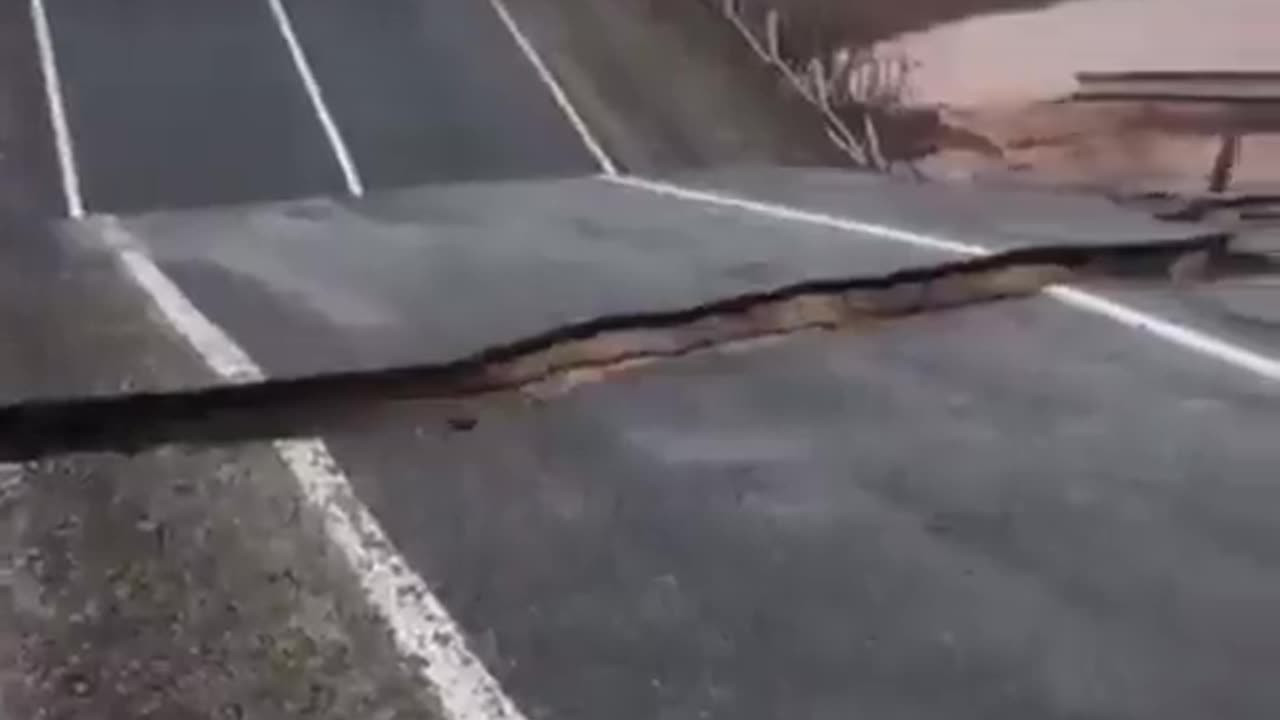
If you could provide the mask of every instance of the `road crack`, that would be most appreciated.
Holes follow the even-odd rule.
[[[1055,284],[1109,282],[1131,285],[1184,285],[1249,275],[1280,275],[1280,259],[1272,254],[1235,250],[1231,234],[1216,233],[1177,239],[1094,246],[1064,245],[1017,249],[987,256],[876,275],[807,280],[769,290],[745,293],[679,309],[603,316],[558,327],[447,362],[276,379],[171,392],[145,392],[24,402],[0,407],[0,461],[17,461],[76,451],[134,452],[169,443],[210,445],[316,435],[374,420],[393,400],[458,399],[509,391],[558,392],[643,365],[676,359],[693,353],[720,351],[809,331],[848,331],[915,315],[1028,296]]]

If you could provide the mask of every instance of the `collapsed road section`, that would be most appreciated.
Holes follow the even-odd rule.
[[[72,125],[80,124],[91,210],[154,208],[287,196],[339,179],[316,146],[316,80],[372,189],[434,179],[505,178],[506,182],[378,192],[267,205],[12,224],[0,249],[0,384],[15,463],[0,465],[0,628],[5,712],[66,717],[440,717],[446,720],[882,717],[957,719],[1084,717],[1163,720],[1276,716],[1280,692],[1267,674],[1280,662],[1277,489],[1280,339],[1266,327],[1237,328],[1189,300],[1273,275],[1274,252],[1202,221],[1173,226],[1097,198],[943,188],[812,170],[733,171],[657,182],[628,177],[510,181],[583,172],[593,164],[496,21],[469,3],[237,2],[186,8],[227,24],[193,29],[154,1],[108,15],[53,0],[52,44],[66,63]],[[512,9],[590,119],[640,117],[652,131],[628,143],[616,124],[599,135],[623,162],[661,145],[667,159],[735,159],[754,138],[786,146],[740,86],[695,69],[626,19],[622,1],[588,3],[571,33],[537,11],[572,3],[521,3]],[[279,89],[234,137],[144,162],[151,178],[113,185],[108,154],[155,146],[149,117],[111,106],[101,79],[151,103],[212,86],[224,100]],[[135,33],[147,58],[190,34],[171,54],[199,83],[175,85],[165,67],[94,75],[94,58],[120,55],[119,36]],[[266,71],[241,83],[191,60],[220,56],[230,36]],[[243,151],[296,125],[299,159]],[[456,75],[410,77],[435,50],[459,61]],[[174,118],[178,141],[203,127],[194,101]],[[576,66],[563,47],[594,50]],[[527,139],[504,126],[541,127]],[[136,94],[147,77],[163,92]]]
[[[45,683],[19,697],[72,708],[107,698],[122,708],[234,706],[343,717],[363,695],[382,708],[440,708],[444,718],[711,716],[767,720],[874,709],[932,719],[1067,715],[1181,719],[1280,707],[1264,670],[1280,659],[1280,637],[1266,631],[1280,586],[1273,572],[1276,386],[1209,334],[1164,320],[1175,296],[1274,271],[1274,254],[1250,239],[1192,224],[1167,225],[1101,200],[1037,193],[992,197],[871,178],[740,171],[665,183],[619,178],[404,190],[354,201],[315,201],[65,222],[13,279],[29,291],[52,276],[69,304],[24,305],[33,317],[4,325],[30,378],[57,371],[57,381],[6,386],[5,451],[18,458],[7,509],[46,508],[17,545],[41,550],[19,570],[29,596],[59,597],[53,616],[22,609],[15,627],[56,640],[22,652]],[[1145,325],[1080,313],[1037,291],[1062,280],[1158,306]],[[70,653],[89,636],[118,636],[131,623],[141,628],[106,652]],[[62,573],[60,563],[93,545],[112,561]],[[214,372],[193,372],[173,336],[191,343]],[[67,310],[87,296],[100,298],[88,328]],[[199,504],[216,503],[229,524],[195,522]],[[163,641],[174,633],[198,651],[174,661]],[[144,288],[146,299],[120,288],[121,265]],[[799,192],[818,210],[778,203]],[[226,632],[240,617],[255,633]],[[270,537],[270,553],[245,549]],[[134,670],[137,654],[161,659]],[[340,586],[326,603],[323,581]]]
[[[747,293],[675,310],[608,315],[576,323],[489,348],[451,362],[252,382],[192,390],[38,401],[0,407],[0,461],[29,460],[56,452],[99,451],[133,452],[165,443],[210,444],[323,434],[342,423],[367,422],[381,402],[410,399],[462,399],[481,394],[571,385],[641,365],[703,351],[716,351],[811,330],[841,330],[893,319],[1034,294],[1051,285],[1068,282],[1193,283],[1245,276],[1280,276],[1280,259],[1265,253],[1232,251],[1229,234],[1213,234],[1182,239],[1109,246],[1041,246],[1003,252],[990,257],[902,271],[879,276],[807,280],[771,290]]]

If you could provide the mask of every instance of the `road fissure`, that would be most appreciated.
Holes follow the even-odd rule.
[[[677,309],[602,316],[491,347],[454,361],[290,378],[240,378],[223,373],[231,384],[176,392],[141,392],[110,396],[34,401],[0,407],[0,460],[20,460],[71,451],[131,452],[166,443],[217,444],[291,437],[310,437],[341,427],[374,421],[390,401],[421,399],[461,399],[509,391],[557,392],[641,365],[815,330],[844,331],[921,314],[1033,295],[1064,282],[1107,281],[1134,284],[1200,283],[1243,276],[1280,274],[1280,261],[1268,254],[1233,250],[1229,234],[1216,233],[1185,238],[1103,246],[1039,246],[881,275],[816,279]]]

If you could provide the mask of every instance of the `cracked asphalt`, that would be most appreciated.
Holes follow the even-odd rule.
[[[333,560],[317,521],[300,506],[296,484],[267,447],[204,451],[169,448],[133,458],[78,454],[0,467],[0,614],[4,619],[0,633],[0,707],[6,717],[77,718],[431,717],[435,702],[430,690],[408,680],[380,622],[366,607],[346,569]],[[178,338],[157,325],[136,290],[124,282],[107,252],[76,247],[33,224],[6,223],[0,302],[5,341],[0,357],[0,392],[7,399],[72,392],[107,393],[135,386],[183,387],[212,381],[209,372]]]
[[[560,392],[397,403],[323,437],[337,469],[461,630],[467,651],[526,718],[1272,718],[1280,705],[1269,671],[1280,660],[1277,497],[1279,386],[1218,356],[1043,296],[882,324],[858,333],[818,333],[636,369]],[[512,10],[607,147],[627,168],[669,172],[677,184],[859,219],[846,226],[673,196],[603,180],[557,107],[480,2],[285,3],[371,193],[350,198],[269,21],[265,3],[50,2],[89,210],[121,217],[57,220],[59,185],[36,65],[23,3],[4,0],[0,105],[0,186],[5,186],[0,245],[0,398],[19,399],[200,387],[219,379],[119,266],[120,242],[143,248],[186,297],[272,378],[446,360],[554,327],[609,314],[669,309],[812,278],[878,274],[956,260],[944,247],[896,242],[877,229],[999,248],[1069,243],[1100,244],[1202,233],[1097,199],[1048,192],[980,193],[826,170],[742,167],[752,163],[827,162],[804,114],[791,112],[746,60],[728,84],[732,46],[693,8],[681,34],[657,32],[677,11],[625,3],[523,2]],[[0,469],[0,714],[21,718],[501,717],[494,704],[468,704],[407,655],[394,629],[422,618],[387,617],[367,591],[370,568],[346,561],[327,516],[269,444],[168,446],[128,456],[78,454]],[[1112,288],[1104,294],[1277,358],[1280,346],[1265,326],[1232,331],[1181,292]],[[663,43],[655,68],[693,42],[701,59],[676,80],[623,52],[609,58],[582,25],[640,17],[618,47]],[[213,108],[259,108],[219,122]]]

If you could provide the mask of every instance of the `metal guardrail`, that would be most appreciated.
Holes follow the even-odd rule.
[[[1152,100],[1194,102],[1265,102],[1280,103],[1280,72],[1234,72],[1150,71],[1146,72],[1083,72],[1076,75],[1078,88],[1072,95],[1072,100]]]
[[[1070,96],[1072,102],[1116,101],[1120,102],[1213,103],[1235,106],[1270,104],[1280,108],[1280,71],[1179,71],[1081,72],[1076,74],[1077,88]],[[1242,151],[1242,136],[1254,131],[1225,127],[1220,131],[1221,143],[1207,177],[1207,191],[1215,196],[1229,191],[1234,171]]]

